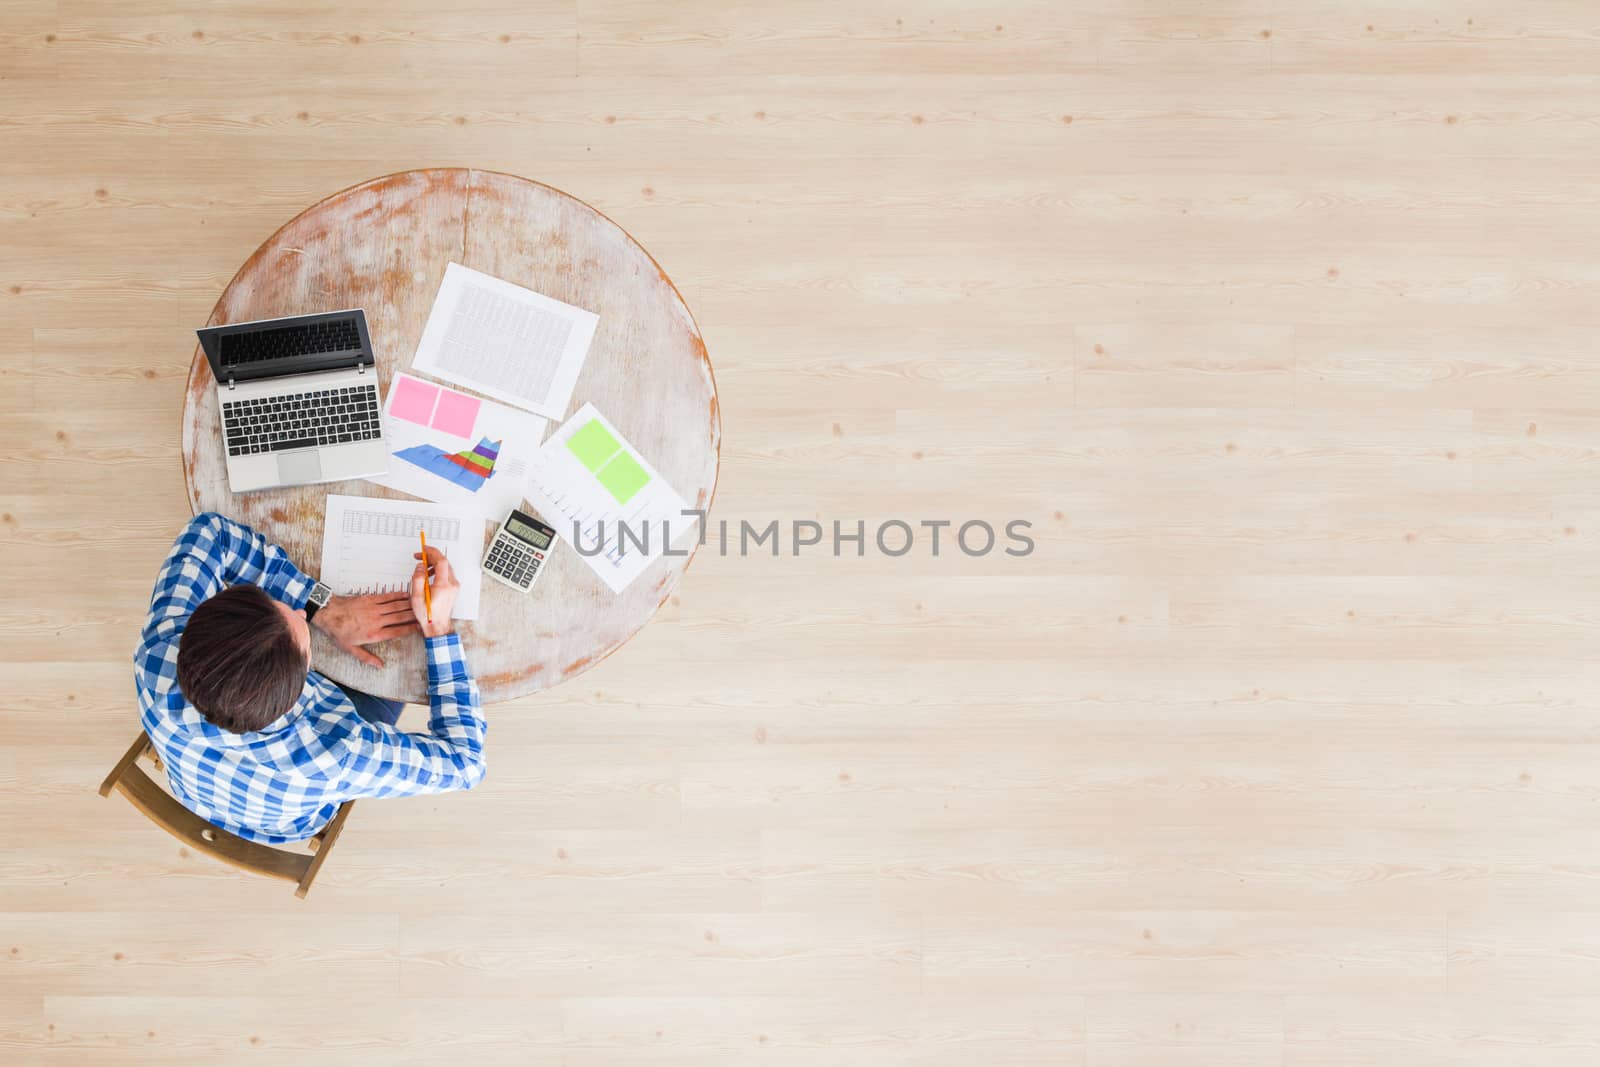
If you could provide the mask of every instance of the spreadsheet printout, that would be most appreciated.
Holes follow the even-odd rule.
[[[598,315],[458,264],[449,263],[412,363],[412,371],[455,383],[551,419],[564,417],[598,322]]]

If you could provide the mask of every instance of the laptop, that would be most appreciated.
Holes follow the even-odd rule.
[[[208,327],[196,331],[216,379],[230,489],[239,492],[367,477],[387,473],[388,453],[383,439],[376,366],[363,310],[356,309]]]

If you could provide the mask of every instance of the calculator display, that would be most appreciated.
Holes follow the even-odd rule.
[[[540,549],[545,549],[550,545],[551,539],[550,535],[512,516],[507,519],[505,527],[508,532]]]

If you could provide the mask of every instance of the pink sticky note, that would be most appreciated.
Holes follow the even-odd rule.
[[[475,422],[481,403],[477,398],[447,389],[441,389],[437,407],[433,415],[432,428],[460,437],[468,437],[472,435]]]
[[[393,381],[390,413],[393,417],[427,426],[434,408],[435,400],[440,391],[438,387],[407,376],[397,376]]]

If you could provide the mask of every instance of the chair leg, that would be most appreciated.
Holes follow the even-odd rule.
[[[311,845],[314,855],[298,885],[294,895],[303,900],[332,849],[355,802],[346,800],[324,830],[312,838]]]
[[[99,796],[108,797],[119,780],[151,744],[148,735],[141,730],[137,740],[118,762],[99,787]]]

